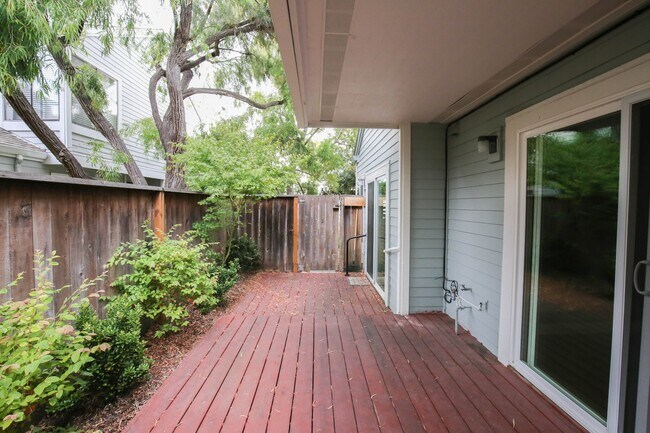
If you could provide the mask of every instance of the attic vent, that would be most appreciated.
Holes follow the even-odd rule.
[[[325,27],[323,61],[323,71],[321,87],[321,121],[332,121],[336,104],[344,59],[347,46],[355,0],[326,0],[326,6]]]

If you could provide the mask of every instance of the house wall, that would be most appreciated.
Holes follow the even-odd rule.
[[[399,149],[400,141],[399,130],[389,129],[366,129],[362,137],[357,158],[357,180],[363,179],[369,174],[390,164],[389,195],[390,204],[389,211],[389,240],[387,248],[398,246],[399,178]],[[397,302],[396,290],[398,283],[398,254],[388,254],[388,273],[389,295],[388,306],[395,309]]]
[[[41,161],[37,161],[25,158],[21,165],[21,172],[25,173],[41,175],[49,175],[50,171],[45,167]],[[0,155],[0,171],[15,171],[15,157],[3,155]]]
[[[85,52],[77,54],[80,58],[118,81],[118,125],[120,129],[141,119],[152,117],[148,96],[148,81],[150,73],[135,50],[131,52],[117,43],[109,55],[103,56],[100,42],[97,38],[89,37],[85,43]],[[46,122],[52,129],[72,151],[82,165],[93,173],[93,167],[88,160],[91,153],[90,141],[105,141],[104,137],[97,131],[71,123],[71,91],[64,85],[60,95],[60,120]],[[144,147],[139,139],[123,137],[137,164],[150,184],[160,183],[164,177],[164,162],[144,152]],[[4,102],[0,97],[0,126],[44,149],[46,148],[23,121],[5,121],[4,116]],[[62,167],[51,154],[44,163],[34,162],[29,167],[24,163],[25,172],[40,174],[65,173]],[[101,152],[106,161],[112,161],[111,152],[105,150]],[[0,156],[0,169],[5,171],[8,161]],[[120,171],[125,173],[125,169],[120,166]]]
[[[477,136],[489,134],[504,129],[506,117],[650,52],[650,11],[644,11],[576,52],[516,86],[450,126],[448,141],[448,242],[446,254],[446,275],[472,288],[471,292],[464,292],[463,296],[474,302],[488,302],[488,310],[481,312],[466,310],[460,311],[460,324],[467,329],[492,352],[497,352],[501,279],[504,189],[504,161],[489,162],[486,156],[477,152]]]
[[[445,125],[435,124],[411,124],[411,222],[409,290],[409,313],[441,310],[443,305],[442,277],[444,273],[444,236],[445,214]]]
[[[152,117],[148,96],[148,88],[150,73],[140,58],[136,50],[129,51],[117,43],[109,55],[103,56],[101,44],[97,38],[88,38],[85,43],[86,53],[80,53],[79,57],[89,63],[100,71],[118,81],[118,125],[122,128],[139,120]],[[87,160],[92,151],[88,142],[92,140],[105,141],[102,135],[91,129],[75,124],[71,124],[68,144],[84,166],[88,165]],[[137,139],[124,137],[127,144],[138,166],[146,177],[164,179],[164,162],[145,153],[143,144]],[[69,114],[71,104],[69,94],[66,103]],[[104,152],[105,157],[110,161],[110,152]]]

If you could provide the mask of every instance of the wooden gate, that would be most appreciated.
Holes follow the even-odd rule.
[[[297,207],[298,230],[297,235],[297,270],[301,272],[322,271],[343,271],[345,267],[344,261],[345,257],[346,239],[361,234],[362,226],[362,213],[363,199],[358,197],[338,196],[297,196],[294,203]],[[348,261],[352,270],[357,270],[361,268],[361,240],[352,240],[350,244]]]

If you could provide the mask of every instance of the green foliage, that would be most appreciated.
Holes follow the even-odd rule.
[[[97,173],[96,174],[99,179],[116,182],[122,180],[123,175],[120,171],[120,167],[124,164],[129,161],[129,156],[112,148],[106,149],[106,145],[104,142],[96,140],[91,140],[89,144],[91,148],[91,152],[87,158],[87,162],[97,169]],[[103,152],[109,152],[111,162],[107,162],[107,160],[103,154]]]
[[[238,282],[240,267],[237,261],[233,260],[225,266],[213,264],[211,268],[211,273],[217,277],[217,283],[216,295],[221,298]]]
[[[209,55],[215,47],[211,40],[214,35],[239,23],[249,20],[259,20],[270,29],[272,25],[267,0],[222,0],[214,2],[207,0],[200,0],[192,2],[193,10],[190,37],[191,41],[187,49],[198,57],[207,55],[211,67],[202,69],[202,74],[207,74],[206,81],[214,83],[217,88],[226,88],[233,91],[249,93],[263,84],[271,84],[275,93],[284,93],[286,85],[278,47],[272,32],[262,31],[247,33],[241,32],[221,40],[218,46],[219,56]],[[145,58],[152,67],[165,64],[173,41],[173,31],[163,29],[150,32],[146,49]],[[180,14],[180,2],[176,0],[163,1],[163,6],[172,8],[176,17]]]
[[[158,131],[152,118],[143,118],[124,127],[121,132],[124,137],[138,137],[143,144],[145,152],[150,155],[164,160],[165,152],[161,143]]]
[[[217,290],[217,282],[215,276],[211,274],[204,255],[208,245],[196,243],[190,234],[176,235],[171,231],[165,235],[164,239],[160,240],[149,227],[144,225],[145,239],[120,245],[106,265],[110,268],[127,265],[131,271],[116,278],[112,284],[134,304],[141,307],[146,317],[160,322],[160,327],[154,335],[159,337],[169,332],[174,332],[187,325],[188,312],[187,307],[190,302],[202,310],[206,311],[215,307],[220,300],[215,294]]]
[[[252,131],[251,137],[262,142],[274,143],[277,149],[278,161],[285,165],[291,174],[291,189],[303,194],[353,194],[355,187],[355,169],[353,156],[357,135],[357,129],[321,129],[301,130],[297,128],[292,107],[288,103],[283,106],[276,107],[259,112],[250,112],[247,124]]]
[[[45,55],[48,51],[62,53],[68,47],[83,50],[83,43],[90,28],[99,39],[105,52],[109,52],[115,42],[116,37],[123,43],[128,43],[133,39],[136,22],[138,18],[137,0],[8,0],[0,3],[0,48],[0,92],[12,92],[16,90],[20,81],[38,81],[46,93],[50,90],[50,85],[44,77],[42,72],[51,59]],[[97,89],[98,104],[105,100],[104,90],[92,85],[98,81],[97,73],[91,69],[81,72],[78,79]]]
[[[81,304],[76,321],[76,328],[93,336],[93,344],[100,344],[109,349],[97,354],[93,363],[89,365],[89,371],[92,375],[87,384],[87,392],[107,402],[113,400],[119,395],[131,389],[136,385],[147,375],[151,361],[145,355],[145,343],[141,338],[141,317],[145,314],[139,305],[134,305],[126,296],[118,296],[111,299],[106,308],[106,318],[101,320],[88,301]]]
[[[577,269],[586,281],[600,280],[609,282],[613,281],[615,272],[615,248],[617,235],[620,141],[619,116],[611,115],[583,124],[529,138],[528,143],[528,159],[527,182],[529,194],[535,193],[540,195],[543,201],[540,216],[544,234],[540,249],[546,269],[554,272],[575,274]],[[612,297],[611,283],[603,284],[590,283],[582,286]]]
[[[235,237],[229,241],[226,249],[227,253],[226,260],[227,263],[237,262],[243,271],[249,271],[259,269],[262,265],[260,252],[258,247],[256,244],[248,235],[245,234],[241,236]]]
[[[319,141],[309,138],[290,153],[292,163],[297,169],[300,175],[297,181],[298,186],[301,192],[311,194],[354,194],[356,181],[355,168],[352,158],[357,135],[357,130],[346,129],[348,130],[336,130],[330,135]]]
[[[271,196],[283,192],[291,181],[291,171],[281,160],[278,143],[268,137],[259,137],[249,131],[250,115],[244,115],[220,122],[207,131],[194,138],[188,138],[184,153],[178,156],[178,160],[185,165],[186,181],[191,188],[203,191],[215,197],[231,201],[244,200],[254,196]]]
[[[107,348],[91,342],[91,336],[82,331],[77,331],[71,324],[75,318],[74,310],[78,307],[80,294],[92,287],[99,279],[85,281],[66,301],[55,318],[49,317],[54,296],[63,289],[56,289],[48,277],[56,263],[56,254],[46,260],[40,252],[36,254],[35,265],[36,286],[25,301],[9,301],[0,305],[0,428],[7,429],[27,421],[34,410],[48,405],[54,407],[64,400],[79,387],[85,387],[87,375],[84,371],[88,363],[92,361],[92,354]],[[8,287],[16,286],[19,280],[15,280]],[[0,291],[6,294],[7,288]]]

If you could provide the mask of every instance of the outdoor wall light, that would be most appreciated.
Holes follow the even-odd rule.
[[[486,155],[488,162],[493,163],[501,160],[501,145],[502,147],[501,139],[502,135],[498,130],[493,133],[489,135],[478,136],[477,145],[479,154]]]
[[[498,137],[495,135],[485,135],[478,137],[478,152],[482,154],[492,154],[498,152]]]

